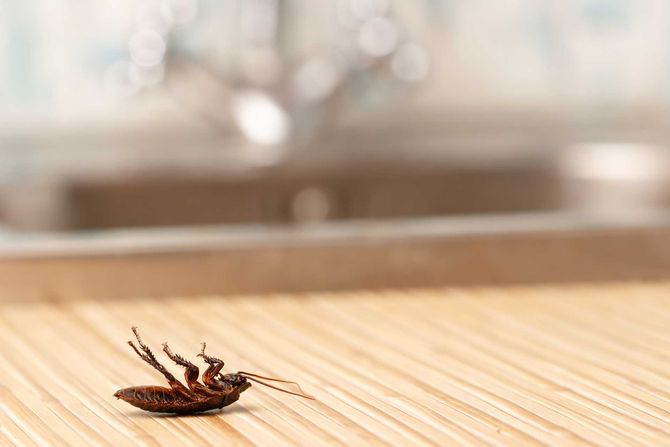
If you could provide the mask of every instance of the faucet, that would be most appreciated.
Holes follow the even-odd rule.
[[[199,114],[213,123],[225,127],[232,122],[249,141],[257,145],[279,147],[313,140],[337,121],[338,116],[351,107],[366,107],[375,88],[389,82],[416,83],[428,76],[430,57],[425,47],[403,36],[402,23],[393,15],[392,0],[340,0],[336,2],[325,2],[335,20],[337,32],[334,39],[309,53],[295,55],[291,44],[290,33],[297,15],[295,3],[285,0],[237,0],[227,11],[226,23],[234,25],[237,49],[232,67],[224,71],[214,67],[202,56],[193,57],[173,50],[176,46],[169,33],[174,20],[160,28],[155,20],[141,20],[129,43],[131,58],[148,85],[159,83],[173,87],[165,90],[174,92],[175,83],[169,81],[172,74],[182,85],[189,84],[189,88],[206,92],[199,100],[188,94],[182,95]],[[165,15],[163,2],[156,2],[154,16]],[[195,4],[197,0],[182,0],[176,4]],[[172,17],[182,17],[178,11],[168,11]]]

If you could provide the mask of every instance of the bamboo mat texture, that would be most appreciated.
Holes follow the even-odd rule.
[[[0,305],[0,446],[133,446],[249,446],[343,446],[548,445],[655,446],[670,445],[670,284],[617,284],[475,289],[445,289],[328,294],[116,300],[82,300]],[[242,394],[238,402],[222,410],[199,415],[178,417],[143,412],[112,396],[117,389],[137,385],[166,385],[162,376],[139,359],[127,345],[133,325],[138,325],[145,342],[178,378],[184,373],[163,355],[160,343],[168,340],[173,350],[205,368],[196,356],[202,340],[208,342],[208,353],[225,359],[227,372],[244,370],[296,380],[316,401],[298,398],[256,385]]]

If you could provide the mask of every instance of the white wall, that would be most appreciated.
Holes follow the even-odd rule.
[[[395,1],[395,10],[409,34],[429,47],[434,57],[432,75],[413,100],[418,107],[460,109],[550,109],[560,107],[595,108],[603,107],[623,109],[648,106],[666,109],[670,103],[670,2],[663,0],[440,0]],[[110,67],[127,56],[127,42],[140,9],[162,0],[0,0],[0,127],[9,123],[39,121],[71,124],[118,119],[121,110],[130,115],[134,109],[158,113],[162,106],[146,106],[146,101],[162,102],[153,95],[128,98],[123,91],[109,87]],[[201,0],[198,20],[178,33],[178,45],[214,63],[234,63],[235,39],[226,17],[235,7],[234,0]],[[332,0],[289,1],[290,33],[295,51],[314,51],[338,34]]]

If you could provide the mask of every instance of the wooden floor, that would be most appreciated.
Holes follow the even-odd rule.
[[[529,445],[670,445],[670,284],[439,290],[228,298],[218,297],[62,302],[0,305],[0,446],[15,445],[155,445],[159,446],[216,445],[310,446]],[[256,386],[244,393],[238,403],[217,412],[197,416],[177,417],[144,413],[111,396],[116,389],[132,385],[161,384],[162,377],[137,358],[125,342],[131,338],[132,324],[138,325],[145,340],[158,353],[162,341],[169,341],[175,351],[195,360],[201,340],[207,340],[209,352],[225,359],[228,372],[243,369],[297,380],[317,401],[309,401]],[[182,373],[159,354],[172,371]]]

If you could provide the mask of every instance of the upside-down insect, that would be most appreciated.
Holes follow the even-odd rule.
[[[209,366],[202,376],[202,383],[198,382],[199,372],[198,367],[180,356],[172,352],[167,343],[163,343],[163,350],[171,360],[177,364],[186,368],[185,377],[188,388],[179,381],[161,364],[157,361],[153,353],[143,342],[136,327],[132,328],[142,353],[131,341],[127,342],[142,359],[161,373],[168,381],[170,388],[158,386],[139,386],[122,389],[117,391],[114,396],[144,410],[155,412],[186,414],[218,409],[231,404],[238,400],[241,393],[250,387],[252,381],[286,393],[310,399],[315,399],[307,394],[293,392],[279,388],[264,382],[258,379],[293,384],[300,388],[297,383],[279,379],[267,377],[241,371],[237,373],[227,374],[222,374],[221,370],[224,365],[223,361],[205,354],[206,343],[202,342],[202,351],[198,354]]]

